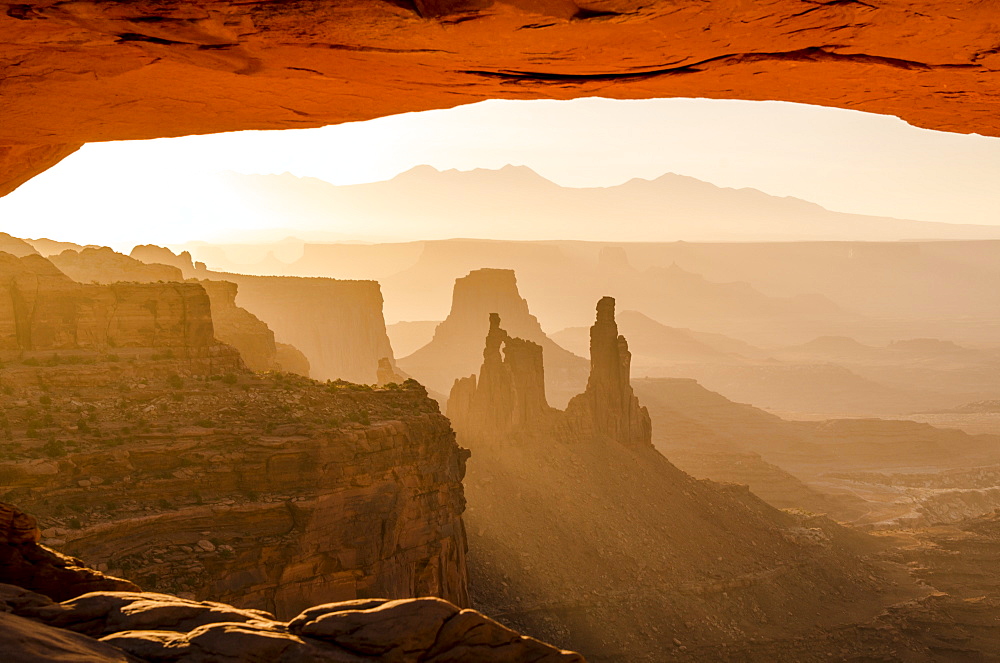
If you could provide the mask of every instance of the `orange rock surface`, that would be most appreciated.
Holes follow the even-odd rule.
[[[234,2],[230,0],[98,2],[46,0],[7,5],[0,17],[0,190],[6,192],[88,141],[147,138],[248,129],[304,128],[406,112],[449,107],[490,98],[571,98],[596,95],[617,98],[694,97],[785,100],[895,114],[916,125],[943,130],[1000,135],[1000,55],[995,4],[978,0],[805,1],[801,0],[719,1],[557,0],[318,0],[311,2]]]

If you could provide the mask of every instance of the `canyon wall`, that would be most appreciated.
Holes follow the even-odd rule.
[[[343,383],[323,384],[292,375],[201,370],[180,359],[163,359],[81,365],[33,366],[13,365],[0,369],[0,433],[5,458],[0,464],[0,498],[18,503],[38,515],[45,542],[133,580],[147,589],[176,593],[189,598],[221,600],[290,616],[315,603],[373,597],[402,598],[434,594],[460,605],[468,605],[462,476],[467,453],[457,446],[448,421],[417,383],[379,390]]]
[[[503,663],[514,661],[584,663],[580,655],[558,649],[511,631],[483,615],[434,597],[400,600],[366,599],[312,606],[286,622],[263,610],[237,608],[216,602],[200,602],[163,593],[143,592],[131,582],[105,575],[79,561],[37,543],[40,535],[35,518],[8,504],[0,503],[0,649],[10,661],[86,661],[92,663],[126,663],[174,661],[180,663],[283,661],[341,662],[386,661],[438,663]]]
[[[385,327],[380,286],[376,281],[347,281],[328,278],[257,276],[209,271],[200,263],[192,263],[189,255],[178,256],[161,247],[146,245],[134,247],[131,256],[145,262],[163,262],[180,267],[187,278],[228,281],[238,286],[236,304],[263,320],[274,332],[277,342],[291,345],[300,350],[309,363],[311,377],[323,380],[341,379],[353,382],[372,384],[378,382],[378,362],[386,357],[395,370],[395,360]]]
[[[284,365],[279,358],[273,332],[263,321],[235,303],[239,286],[231,282],[206,279],[191,280],[204,288],[210,300],[215,336],[223,342],[236,348],[249,368],[256,371],[285,370],[308,376],[309,364],[303,355],[290,346],[283,349]],[[184,282],[183,270],[179,266],[156,263],[146,263],[103,247],[66,250],[48,259],[63,272],[78,282],[109,284],[120,282]]]
[[[0,252],[0,359],[49,357],[55,353],[71,355],[102,353],[130,353],[167,349],[189,356],[206,356],[220,344],[215,340],[209,298],[201,286],[189,283],[120,283],[101,285],[76,283],[41,256],[31,255],[19,258]]]

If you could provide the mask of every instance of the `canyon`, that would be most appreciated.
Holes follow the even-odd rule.
[[[491,316],[480,375],[456,380],[447,407],[460,443],[472,450],[467,479],[470,578],[472,603],[511,626],[558,644],[570,642],[591,661],[658,661],[715,643],[713,651],[775,636],[769,624],[779,624],[785,636],[812,638],[852,614],[855,621],[871,619],[903,593],[915,599],[920,593],[903,587],[875,559],[879,545],[822,517],[778,511],[742,487],[699,481],[680,471],[653,447],[650,416],[629,387],[627,342],[616,332],[613,299],[601,299],[592,333],[591,373],[587,388],[562,411],[549,407],[544,399],[542,346],[504,332],[500,316]]]
[[[130,582],[104,574],[37,543],[40,535],[35,519],[11,505],[0,502],[0,646],[11,661],[63,660],[124,663],[167,661],[198,663],[223,660],[316,661],[339,663],[381,660],[451,662],[468,661],[501,662],[505,661],[582,662],[582,657],[515,633],[479,613],[433,597],[401,600],[373,599],[314,605],[285,622],[262,610],[237,608],[221,603],[188,600],[162,593],[144,592]]]
[[[184,278],[202,281],[222,281],[236,285],[234,305],[245,309],[261,319],[274,334],[277,341],[286,347],[282,350],[287,356],[298,349],[302,356],[286,360],[292,365],[301,366],[308,362],[310,376],[322,380],[339,379],[368,384],[377,383],[378,362],[385,357],[395,369],[395,359],[386,333],[382,307],[383,302],[379,283],[371,280],[342,280],[323,278],[257,276],[211,271],[202,263],[194,263],[188,254],[176,255],[168,249],[149,245],[135,247],[130,257],[145,263],[163,263],[179,268]]]
[[[330,598],[440,596],[467,605],[462,483],[466,453],[456,445],[449,423],[419,385],[411,381],[379,389],[340,381],[321,383],[283,372],[252,373],[236,349],[215,339],[210,297],[199,282],[80,284],[38,254],[17,257],[0,252],[6,296],[0,390],[3,433],[0,485],[5,496],[29,507],[40,517],[46,540],[120,573],[127,571],[148,587],[193,596],[212,596],[288,614]],[[102,249],[90,255],[136,269],[133,260]],[[81,253],[66,262],[94,267]]]
[[[191,281],[203,287],[210,301],[214,332],[219,340],[237,349],[248,368],[255,371],[286,370],[308,376],[309,361],[292,346],[284,346],[282,357],[288,366],[283,365],[278,357],[279,349],[274,339],[274,334],[265,323],[245,309],[235,304],[238,286],[232,282],[201,279]],[[182,270],[173,266],[155,263],[147,264],[113,251],[108,247],[94,248],[77,247],[80,250],[68,249],[48,256],[48,260],[62,272],[74,280],[83,283],[98,283],[108,285],[121,282],[149,283],[185,281]]]

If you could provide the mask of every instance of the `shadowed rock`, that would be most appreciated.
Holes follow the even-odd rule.
[[[457,376],[467,375],[477,369],[481,362],[480,348],[484,335],[493,334],[490,321],[493,314],[501,317],[511,336],[530,341],[538,350],[540,363],[543,348],[548,391],[553,403],[566,402],[569,396],[578,392],[584,383],[586,372],[586,361],[563,349],[548,338],[534,315],[530,313],[527,301],[519,294],[515,271],[504,269],[479,269],[455,280],[451,310],[447,318],[437,326],[432,341],[398,362],[401,367],[430,388],[446,392]],[[494,336],[492,343],[503,343],[507,337]]]
[[[439,598],[392,600],[376,599],[327,604],[310,608],[285,624],[260,611],[240,610],[219,603],[189,601],[165,594],[122,592],[94,592],[60,603],[13,585],[0,584],[0,645],[14,661],[52,660],[83,661],[165,661],[188,663],[219,661],[318,661],[334,663],[360,663],[364,661],[502,663],[524,661],[535,663],[583,663],[582,657],[516,633],[473,610],[463,610]]]
[[[0,650],[9,662],[64,661],[76,663],[175,662],[301,662],[360,663],[367,661],[457,663],[468,662],[501,663],[517,661],[583,663],[582,657],[522,636],[472,610],[464,610],[443,599],[430,597],[398,600],[364,599],[312,606],[286,623],[261,610],[236,608],[219,602],[188,600],[164,593],[143,592],[127,581],[106,576],[38,545],[39,532],[33,517],[8,504],[0,503],[0,592]],[[10,569],[8,549],[28,552],[37,563]],[[59,587],[53,588],[51,580],[58,575]],[[59,561],[68,562],[53,571]]]
[[[40,535],[35,518],[8,504],[0,503],[0,583],[14,583],[57,600],[70,598],[86,592],[105,590],[139,590],[134,584],[125,580],[109,576],[87,567],[78,559],[64,555],[38,544]]]
[[[591,329],[591,371],[586,390],[571,399],[565,413],[550,407],[546,401],[544,385],[543,348],[536,343],[511,336],[500,326],[500,316],[492,312],[478,380],[475,375],[455,380],[446,410],[457,432],[465,438],[483,441],[547,438],[556,429],[573,434],[558,437],[575,441],[591,440],[601,443],[619,443],[627,446],[652,448],[650,419],[647,410],[640,405],[630,386],[630,355],[625,337],[619,335],[614,317],[614,299],[605,296],[598,304],[597,322]]]
[[[648,411],[640,405],[633,392],[630,382],[630,370],[631,356],[625,336],[619,335],[615,317],[615,299],[604,296],[597,304],[597,319],[590,332],[591,371],[586,391],[572,399],[566,409],[567,417],[585,434],[596,438],[614,440],[626,445],[652,447],[651,437],[652,429]]]
[[[456,380],[449,397],[447,413],[457,431],[478,438],[505,439],[514,431],[524,434],[539,433],[556,422],[559,412],[546,403],[542,347],[530,341],[510,336],[500,325],[500,315],[491,312],[478,381],[475,375]]]

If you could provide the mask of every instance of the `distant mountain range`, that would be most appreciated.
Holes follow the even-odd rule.
[[[224,180],[254,207],[275,217],[276,223],[293,230],[322,230],[369,237],[532,239],[571,239],[609,241],[742,241],[964,239],[1000,239],[1000,227],[927,222],[834,212],[802,199],[772,196],[757,190],[724,188],[690,177],[668,173],[654,180],[634,179],[617,186],[598,188],[570,188],[559,186],[524,166],[507,166],[499,170],[439,171],[430,166],[418,166],[384,182],[339,186],[317,179],[290,175],[256,175],[228,174]]]

